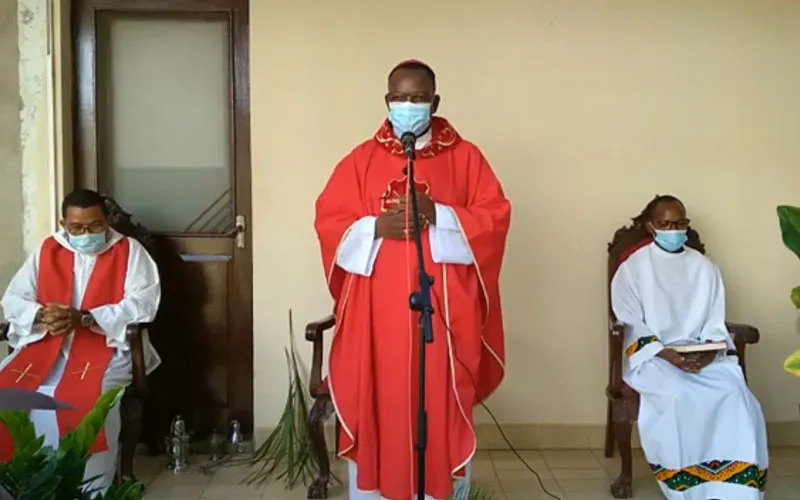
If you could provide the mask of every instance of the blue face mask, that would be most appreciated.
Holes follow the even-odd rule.
[[[431,103],[394,102],[389,104],[389,119],[395,134],[399,139],[404,133],[410,132],[418,137],[427,131],[431,123]]]
[[[656,244],[666,251],[672,252],[676,252],[683,248],[688,239],[686,230],[656,230],[655,239]]]
[[[106,232],[98,234],[89,233],[80,235],[68,235],[69,242],[73,249],[80,253],[87,254],[95,254],[101,251],[106,245]]]

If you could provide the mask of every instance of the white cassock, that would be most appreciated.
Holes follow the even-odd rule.
[[[132,363],[130,350],[126,340],[126,329],[129,324],[153,322],[160,302],[160,281],[157,267],[143,246],[135,240],[129,238],[130,248],[123,300],[119,303],[99,307],[90,311],[98,326],[92,330],[107,337],[107,345],[116,349],[103,378],[102,392],[121,386],[128,386],[132,380]],[[9,345],[16,350],[0,363],[0,370],[13,358],[20,348],[44,338],[48,333],[39,325],[33,325],[34,318],[40,307],[37,296],[39,249],[28,257],[9,285],[0,304],[9,323]],[[117,405],[108,415],[105,426],[108,451],[92,455],[87,464],[84,479],[100,476],[85,487],[95,489],[106,489],[113,481],[117,463],[120,426],[120,410]],[[76,252],[69,245],[65,232],[53,235],[58,243],[74,253],[74,286],[71,306],[79,309],[97,257]],[[60,439],[55,411],[35,410],[30,415],[38,434],[45,437],[44,446],[57,447]],[[60,356],[49,375],[39,387],[37,391],[52,397],[65,368],[72,340],[72,334],[65,338]],[[151,373],[161,362],[145,331],[143,338],[146,373]],[[111,230],[105,251],[125,237]]]
[[[747,386],[736,356],[720,355],[698,374],[684,372],[656,355],[663,348],[677,345],[710,342],[726,342],[731,350],[734,346],[725,324],[725,293],[719,269],[710,259],[688,247],[679,253],[668,253],[653,243],[638,250],[621,265],[611,283],[611,303],[618,321],[625,325],[627,362],[623,374],[624,381],[641,395],[638,427],[643,450],[663,493],[668,499],[695,500],[753,500],[762,498],[768,464],[766,427],[760,405]]]
[[[377,216],[366,216],[354,223],[341,244],[336,260],[338,266],[349,273],[367,277],[371,276],[382,241],[375,238]],[[436,225],[430,226],[428,231],[432,260],[438,264],[448,264],[469,265],[473,264],[472,255],[465,241],[452,211],[444,205],[436,204]],[[349,500],[381,500],[379,493],[362,491],[356,487],[357,467],[352,460],[349,464]],[[455,481],[453,500],[467,500],[471,475],[471,467],[468,463],[465,468],[465,477]],[[430,131],[418,139],[416,149],[422,149],[430,139]],[[426,500],[434,500],[430,497],[426,496]]]

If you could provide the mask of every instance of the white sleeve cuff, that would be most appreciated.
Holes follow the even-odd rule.
[[[653,358],[661,352],[664,348],[663,344],[657,340],[652,340],[652,341],[635,350],[630,347],[629,345],[628,350],[634,351],[627,354],[630,369],[635,370],[645,362]],[[639,339],[634,342],[638,343]]]
[[[459,226],[454,214],[450,208],[444,205],[436,204],[436,224],[429,228],[429,237],[432,260],[438,264],[447,264],[470,265],[474,263],[472,254]]]
[[[128,320],[127,316],[120,313],[118,305],[107,305],[101,306],[91,310],[90,313],[101,330],[108,340],[106,342],[109,347],[119,348],[126,351],[128,348],[126,341]],[[92,329],[96,332],[98,330]]]
[[[457,220],[451,208],[443,204],[435,203],[436,227],[439,229],[451,231],[461,232],[461,230]]]
[[[377,216],[366,216],[355,222],[349,229],[340,246],[336,256],[336,264],[346,272],[366,277],[371,276],[382,240],[375,238]]]
[[[18,349],[27,345],[32,344],[44,338],[48,334],[43,325],[37,324],[33,325],[30,329],[26,330],[17,327],[14,323],[10,323],[8,334],[8,344],[13,349]]]

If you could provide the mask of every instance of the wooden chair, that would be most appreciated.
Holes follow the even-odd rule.
[[[631,438],[633,425],[638,416],[639,406],[639,395],[623,382],[624,326],[618,323],[611,307],[610,284],[619,266],[635,251],[651,241],[651,237],[644,228],[634,218],[634,224],[618,229],[608,247],[608,336],[609,376],[606,394],[608,399],[605,441],[605,457],[613,457],[615,442],[621,458],[621,473],[610,489],[612,496],[619,499],[632,497],[632,457]],[[759,330],[749,325],[728,323],[727,326],[735,344],[740,365],[746,377],[745,352],[747,344],[756,344],[759,340]],[[689,228],[687,246],[705,254],[705,248],[697,232]]]
[[[331,315],[321,320],[309,323],[306,327],[305,339],[313,344],[312,364],[309,379],[309,392],[314,402],[309,412],[308,421],[312,443],[320,468],[319,475],[307,490],[307,498],[311,500],[328,499],[328,485],[330,481],[330,462],[324,429],[325,422],[333,416],[335,417],[335,412],[327,380],[322,378],[322,372],[324,344],[323,342],[324,332],[333,328],[335,324],[335,316]],[[337,418],[335,430],[335,446],[338,451],[340,424]]]

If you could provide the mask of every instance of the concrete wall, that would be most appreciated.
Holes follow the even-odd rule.
[[[20,130],[20,122],[19,59],[17,19],[17,2],[3,0],[0,4],[0,220],[0,287],[4,287],[23,258],[21,169]]]
[[[56,200],[61,193],[56,183],[52,126],[55,115],[52,104],[51,54],[48,47],[49,5],[48,0],[0,0],[0,221],[0,294],[23,260],[26,253],[32,251],[54,227]],[[6,350],[0,348],[0,357]],[[54,2],[56,8],[61,2]]]

